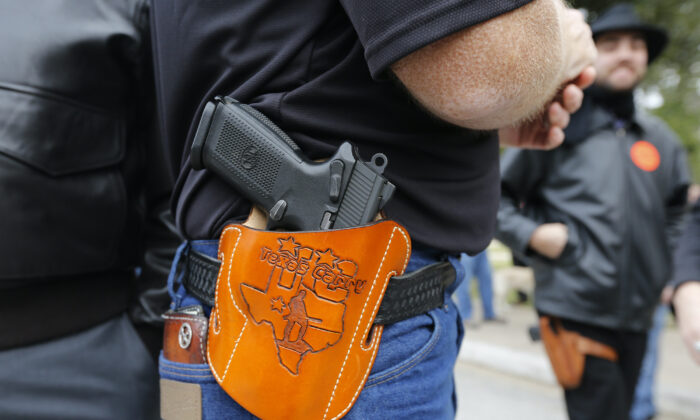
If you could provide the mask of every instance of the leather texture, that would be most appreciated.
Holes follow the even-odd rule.
[[[162,315],[165,320],[163,343],[163,356],[167,359],[174,362],[189,364],[202,364],[207,363],[206,358],[208,319],[203,314],[191,314],[176,312],[171,310]]]
[[[375,324],[391,324],[429,311],[444,304],[444,292],[446,287],[453,283],[456,277],[456,273],[451,263],[447,262],[441,262],[424,267],[419,270],[401,276],[393,277],[390,281],[375,320]]]
[[[577,346],[580,353],[608,360],[616,363],[618,359],[618,354],[612,347],[579,334],[578,333]]]
[[[4,239],[0,244],[0,287],[26,284],[32,279],[95,273],[136,266],[144,210],[138,196],[151,182],[152,169],[165,166],[154,160],[146,162],[146,150],[157,147],[153,133],[154,101],[148,23],[148,2],[144,0],[61,0],[36,0],[29,4],[15,1],[0,2],[0,134],[0,230]],[[171,182],[166,174],[147,202],[158,199],[167,204]],[[163,151],[152,151],[162,161]]]
[[[427,266],[416,271],[391,278],[374,323],[385,325],[401,321],[429,311],[444,304],[444,290],[455,281],[456,275],[454,268],[449,262],[441,262]],[[221,264],[219,260],[192,250],[186,255],[186,268],[182,283],[191,294],[210,306],[214,306],[215,302],[216,282]]]
[[[281,232],[259,231],[239,225],[229,225],[221,235],[218,258],[224,262],[217,281],[216,304],[210,315],[208,361],[216,380],[229,395],[250,412],[263,419],[335,419],[343,416],[356,400],[372,367],[381,338],[382,326],[372,325],[390,277],[403,274],[410,255],[410,240],[406,231],[393,221],[382,221],[370,225],[351,229],[314,232]]]
[[[180,240],[168,227],[172,175],[167,171],[162,142],[155,133],[155,104],[149,23],[149,0],[35,0],[0,2],[0,233],[0,296],[11,302],[0,310],[11,330],[1,332],[0,346],[22,346],[82,331],[127,310],[143,338],[162,323],[161,314],[167,309],[170,301],[165,285],[171,261]],[[161,331],[151,343],[160,350]]]
[[[541,316],[539,320],[540,334],[557,380],[564,389],[575,389],[579,387],[584,373],[586,355],[594,356],[615,362],[618,358],[618,354],[612,347],[581,335],[577,332],[566,330],[559,319],[546,316]]]
[[[188,292],[210,306],[214,306],[216,290],[216,282],[221,265],[220,261],[216,259],[192,250],[187,253],[186,260],[186,267],[182,282]]]
[[[0,325],[0,350],[26,346],[77,333],[104,322],[123,313],[128,306],[131,294],[130,285],[133,273],[123,271],[98,274],[91,274],[50,282],[34,283],[19,287],[0,289],[0,311],[3,321]]]

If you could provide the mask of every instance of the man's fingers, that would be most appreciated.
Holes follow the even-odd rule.
[[[593,66],[589,66],[583,69],[583,70],[574,81],[573,83],[582,89],[584,89],[591,85],[595,81],[596,75],[596,71]]]
[[[568,16],[567,17],[573,20],[577,20],[577,19],[583,22],[585,21],[585,16],[580,10],[573,8],[566,8],[564,14],[565,12]]]
[[[554,126],[558,127],[562,129],[567,127],[569,123],[570,119],[570,114],[564,109],[560,103],[554,102],[549,108],[548,113],[548,117],[550,126]]]
[[[564,140],[564,134],[563,130],[559,127],[554,126],[549,129],[547,136],[546,143],[541,147],[546,150],[554,149],[562,144]]]
[[[584,94],[582,90],[578,86],[573,84],[568,84],[565,88],[562,93],[561,105],[563,106],[564,110],[571,114],[575,113],[581,106],[583,99]]]

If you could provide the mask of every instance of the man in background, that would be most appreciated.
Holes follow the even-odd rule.
[[[599,56],[596,61],[597,80],[587,92],[582,109],[570,120],[565,145],[554,151],[507,151],[502,160],[502,197],[497,237],[533,268],[536,276],[535,305],[545,323],[557,332],[559,327],[577,334],[575,356],[585,355],[584,370],[566,385],[565,398],[570,419],[627,419],[645,347],[647,331],[661,292],[671,273],[671,253],[685,203],[689,179],[684,152],[679,142],[663,122],[646,114],[634,105],[633,90],[642,80],[649,64],[662,52],[667,40],[664,30],[640,21],[630,5],[618,5],[611,8],[591,25]],[[558,363],[552,359],[556,373]]]

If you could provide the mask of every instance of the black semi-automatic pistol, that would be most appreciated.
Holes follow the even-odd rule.
[[[259,111],[228,97],[219,97],[206,105],[196,133],[191,152],[191,164],[194,169],[209,169],[221,177],[268,213],[268,229],[305,230],[309,231],[355,227],[372,221],[390,198],[396,188],[381,175],[388,162],[386,156],[380,153],[374,155],[369,163],[361,161],[357,149],[348,142],[344,142],[329,160],[322,162],[314,162],[305,157],[291,138]]]

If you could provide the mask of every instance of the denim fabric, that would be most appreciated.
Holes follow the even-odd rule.
[[[249,413],[228,396],[223,389],[219,386],[211,372],[208,364],[185,364],[173,362],[165,359],[161,353],[159,360],[159,369],[160,377],[164,379],[169,379],[181,382],[197,384],[200,386],[202,401],[202,420],[237,419],[256,419],[256,417]]]
[[[667,305],[660,305],[657,309],[654,315],[652,327],[649,332],[646,351],[642,364],[641,370],[635,390],[634,400],[630,412],[630,420],[646,420],[652,418],[656,415],[656,408],[654,402],[654,386],[659,347],[658,345],[661,333],[665,324],[667,314],[669,309]]]
[[[450,297],[463,278],[464,272],[457,258],[448,257],[457,271],[457,280],[445,293],[445,305],[429,312],[385,327],[375,363],[365,386],[354,406],[344,418],[351,419],[386,418],[419,419],[453,419],[456,411],[456,400],[453,376],[453,369],[463,335],[463,330],[456,308]],[[207,364],[197,365],[175,363],[165,359],[161,354],[159,371],[162,378],[197,384],[201,386],[203,419],[251,419],[255,418],[232,399],[218,386]],[[424,250],[413,250],[406,272],[414,271],[441,259],[440,253]],[[187,294],[181,286],[175,291],[174,282],[179,278],[173,268],[169,281],[173,296],[173,308],[200,303],[197,299]],[[211,256],[216,256],[216,241],[192,241],[190,247]],[[188,251],[185,247],[180,254]],[[207,313],[211,310],[205,307]]]
[[[472,257],[464,253],[461,254],[460,263],[463,267],[465,272],[464,281],[457,289],[455,293],[460,314],[464,320],[471,319],[472,312],[471,297],[471,281],[473,277],[477,278],[478,289],[480,294],[483,310],[483,315],[484,319],[493,319],[495,315],[493,304],[492,273],[486,250]]]

